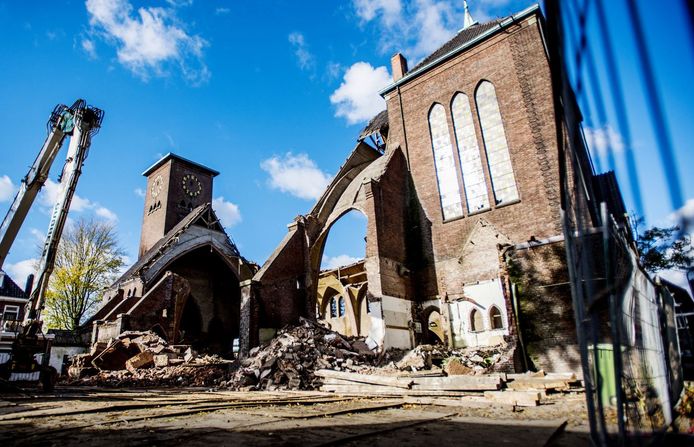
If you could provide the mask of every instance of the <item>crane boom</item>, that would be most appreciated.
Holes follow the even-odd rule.
[[[74,124],[73,113],[67,106],[60,104],[55,107],[48,122],[48,135],[37,157],[29,171],[22,181],[19,189],[0,227],[0,268],[2,268],[7,255],[38,193],[43,186],[48,176],[51,165],[62,146],[66,135],[71,131]]]
[[[70,206],[91,142],[91,137],[99,130],[103,117],[103,111],[92,107],[87,107],[82,100],[82,105],[74,110],[74,126],[68,148],[66,161],[62,172],[58,200],[54,206],[37,273],[37,281],[29,301],[30,309],[25,314],[24,324],[40,319],[40,315],[45,299],[45,294],[50,276],[53,270],[58,246],[68,214]]]
[[[84,100],[78,100],[69,108],[64,105],[59,105],[55,107],[48,122],[48,135],[31,168],[24,178],[12,204],[0,227],[0,269],[24,221],[41,188],[46,182],[51,167],[67,136],[70,136],[66,160],[59,178],[59,191],[53,210],[37,272],[38,281],[26,305],[22,326],[15,332],[11,358],[0,366],[0,379],[10,380],[24,373],[39,373],[38,378],[46,390],[52,389],[57,373],[47,363],[50,350],[50,341],[40,334],[42,324],[40,316],[45,300],[45,295],[54,266],[58,247],[78,181],[91,143],[91,137],[100,129],[104,114],[102,110],[87,105]],[[35,358],[36,353],[44,353],[42,364],[38,364]]]

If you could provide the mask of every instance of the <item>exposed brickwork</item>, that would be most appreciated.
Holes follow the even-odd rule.
[[[400,89],[405,120],[400,120],[400,99],[396,90],[387,96],[390,121],[389,148],[398,143],[404,144],[403,128],[407,128],[407,140],[413,184],[427,220],[420,227],[431,226],[431,240],[423,244],[432,246],[435,263],[450,271],[448,275],[437,274],[438,294],[460,294],[460,276],[443,267],[459,259],[471,232],[482,218],[515,243],[527,241],[532,237],[541,238],[555,235],[560,224],[558,210],[558,195],[559,187],[556,140],[554,129],[550,76],[538,24],[532,18],[519,24],[506,33],[501,33],[405,84]],[[520,199],[518,203],[495,207],[490,210],[448,222],[443,221],[431,145],[427,116],[433,104],[440,103],[446,107],[450,134],[455,135],[450,113],[450,103],[457,92],[466,93],[471,99],[477,139],[481,148],[483,140],[474,100],[476,87],[481,80],[488,80],[494,84],[504,125]],[[490,203],[494,203],[492,188],[485,152],[481,151]],[[521,67],[515,68],[512,62],[517,59],[522,60]],[[470,277],[461,271],[466,281],[481,279]],[[520,76],[519,71],[525,68],[530,71]],[[528,104],[530,100],[532,109],[529,117]]]
[[[512,280],[517,286],[520,311],[518,316],[522,335],[528,356],[537,369],[573,371],[581,371],[580,357],[577,344],[575,323],[564,243],[559,242],[520,250],[511,250],[508,270]]]

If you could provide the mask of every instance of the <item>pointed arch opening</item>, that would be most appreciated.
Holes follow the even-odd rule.
[[[463,216],[462,198],[457,175],[456,164],[444,106],[436,102],[429,111],[428,120],[438,187],[443,217],[443,220],[449,220]]]
[[[472,309],[469,316],[470,332],[479,332],[484,331],[484,325],[483,316],[480,311],[476,309]]]
[[[468,214],[484,210],[490,207],[486,182],[477,138],[475,130],[469,98],[466,94],[460,92],[455,95],[451,104],[451,109],[462,174]]]
[[[510,154],[494,85],[490,81],[482,80],[478,86],[475,95],[478,114],[483,137],[495,201],[497,205],[517,201],[519,197],[511,161]]]
[[[500,310],[497,306],[492,306],[489,312],[489,317],[491,329],[503,329],[504,327],[502,314]]]

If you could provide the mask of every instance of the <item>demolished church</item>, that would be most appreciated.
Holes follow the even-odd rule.
[[[466,14],[465,27],[444,45],[410,69],[401,53],[391,58],[393,83],[381,91],[387,108],[371,120],[357,140],[357,144],[310,212],[290,222],[287,234],[261,268],[245,260],[225,232],[211,207],[213,179],[218,172],[170,153],[144,172],[147,184],[139,259],[107,292],[102,306],[91,319],[92,342],[104,342],[127,330],[153,330],[171,344],[190,344],[220,353],[232,352],[237,338],[241,355],[271,338],[282,327],[300,322],[300,318],[318,319],[344,335],[364,336],[370,349],[411,348],[419,344],[441,343],[453,348],[505,345],[515,347],[512,369],[542,368],[548,371],[578,371],[580,364],[562,228],[560,170],[572,170],[558,146],[554,95],[542,13],[537,4],[517,14],[480,24]],[[339,268],[320,271],[325,243],[333,225],[347,213],[355,210],[367,217],[365,259]],[[617,220],[624,217],[624,207],[613,173],[595,175],[584,143],[572,157],[578,160],[588,200],[607,203]],[[576,104],[561,104],[578,112]]]
[[[346,335],[365,335],[372,349],[403,348],[436,341],[455,347],[473,347],[509,343],[516,347],[515,369],[534,367],[552,371],[577,371],[580,365],[560,214],[560,169],[565,169],[557,142],[555,103],[542,14],[537,4],[517,14],[480,24],[467,15],[464,29],[411,69],[400,53],[391,59],[393,82],[381,92],[387,107],[366,126],[354,149],[310,212],[295,219],[278,247],[253,278],[241,283],[242,315],[241,351],[247,352],[285,325],[297,322],[299,317],[317,317]],[[319,271],[325,242],[333,224],[354,209],[367,218],[365,260],[336,270]],[[613,174],[594,175],[586,145],[575,155],[586,169],[582,174],[589,196],[610,203],[621,203],[618,189],[592,187],[615,179]],[[603,191],[612,197],[596,197]]]

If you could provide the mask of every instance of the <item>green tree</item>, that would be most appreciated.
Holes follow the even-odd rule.
[[[641,263],[646,270],[653,273],[663,270],[673,269],[685,271],[694,264],[694,250],[692,246],[691,235],[681,231],[678,226],[664,227],[651,227],[641,233],[640,228],[644,222],[643,218],[638,218],[634,220],[637,233],[637,246],[640,256]]]
[[[102,291],[114,281],[123,264],[124,251],[119,246],[113,225],[102,221],[78,219],[64,231],[58,249],[55,265],[46,294],[45,309],[45,321],[49,328],[75,330],[96,308],[102,297]]]

